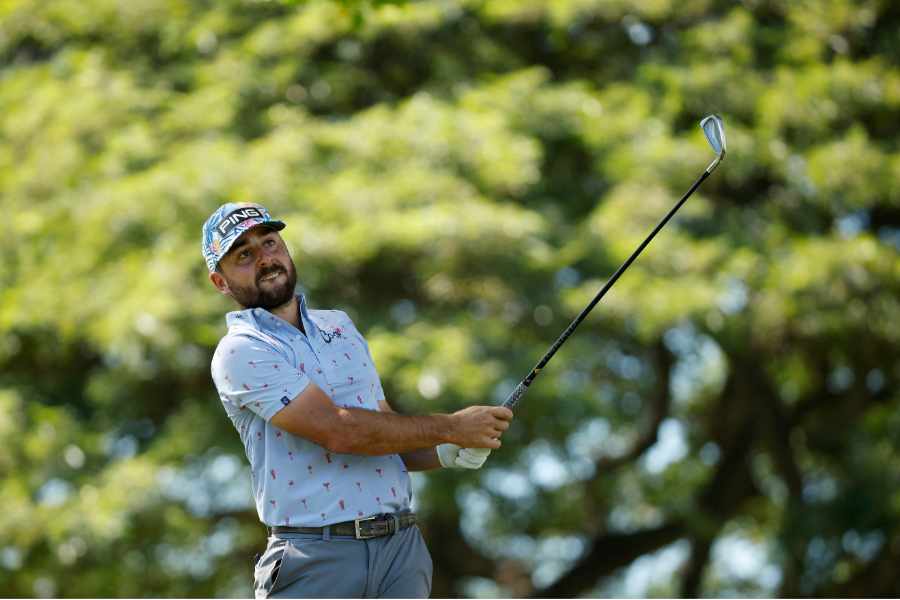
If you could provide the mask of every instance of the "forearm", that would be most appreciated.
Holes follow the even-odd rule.
[[[337,453],[377,456],[392,454],[405,454],[420,450],[433,452],[436,446],[447,443],[469,448],[500,448],[499,436],[508,428],[512,413],[507,408],[491,406],[471,406],[451,414],[438,414],[423,416],[410,416],[394,413],[384,399],[380,401],[378,411],[337,406],[316,384],[311,384],[270,418],[270,423],[281,430],[306,439]],[[422,456],[412,458],[415,468],[430,468],[433,462],[426,451]]]
[[[436,469],[442,467],[435,448],[431,447],[429,448],[421,449],[408,452],[402,453],[400,455],[408,471],[422,471]]]
[[[380,412],[354,408],[340,408],[338,412],[338,421],[332,441],[329,445],[336,452],[362,455],[411,454],[416,468],[407,466],[411,470],[421,470],[430,467],[429,453],[434,455],[434,462],[438,462],[433,448],[438,444],[450,441],[453,427],[451,415],[438,414],[434,415],[418,416],[401,415],[393,412]]]

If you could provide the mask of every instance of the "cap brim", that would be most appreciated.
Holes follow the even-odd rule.
[[[282,231],[287,226],[283,221],[271,220],[266,222],[256,224],[244,231],[232,240],[223,250],[220,257],[217,262],[217,264],[229,253],[234,245],[238,240],[249,232],[260,227],[265,227],[274,231]]]
[[[286,227],[286,225],[283,221],[271,220],[270,221],[256,225],[248,230],[249,231],[257,227],[263,226],[264,227],[268,227],[276,231],[280,231]]]

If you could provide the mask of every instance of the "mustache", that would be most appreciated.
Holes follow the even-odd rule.
[[[274,273],[283,273],[287,275],[287,271],[283,267],[279,266],[274,266],[258,273],[256,280],[257,285],[262,278]]]

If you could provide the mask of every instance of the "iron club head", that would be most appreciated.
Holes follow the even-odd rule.
[[[705,171],[712,172],[725,156],[726,152],[726,140],[723,120],[718,115],[710,115],[701,120],[700,125],[708,142],[718,156],[716,158]]]

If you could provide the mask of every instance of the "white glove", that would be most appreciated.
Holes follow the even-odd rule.
[[[469,469],[478,469],[482,467],[491,452],[490,448],[462,448],[459,452],[455,462],[459,467]]]
[[[436,449],[440,464],[445,468],[455,468],[455,462],[461,448],[459,445],[449,443],[437,445]]]
[[[446,468],[480,469],[483,465],[491,451],[489,448],[462,448],[456,444],[449,443],[438,445],[436,448],[440,464]]]

